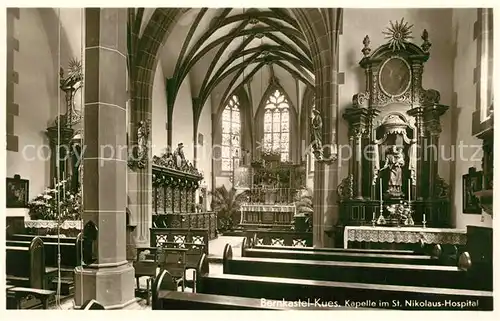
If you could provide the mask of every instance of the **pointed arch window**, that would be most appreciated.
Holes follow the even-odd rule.
[[[222,163],[222,171],[232,171],[235,164],[239,159],[241,144],[241,125],[240,104],[237,96],[235,94],[229,101],[222,113],[222,143],[221,149],[222,153],[221,157]]]
[[[281,91],[277,89],[270,95],[265,104],[264,119],[264,152],[280,153],[281,161],[289,161],[290,157],[290,106],[285,96]]]

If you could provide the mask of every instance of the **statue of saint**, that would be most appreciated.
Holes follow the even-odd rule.
[[[181,168],[184,164],[186,160],[185,161],[185,156],[183,150],[183,144],[182,142],[178,144],[178,146],[174,152],[174,154],[173,155],[176,162],[176,166],[179,168]]]
[[[317,160],[322,158],[322,119],[319,111],[313,107],[311,115],[311,140],[312,140],[311,144],[312,150]]]
[[[391,146],[384,165],[380,170],[381,171],[388,169],[389,171],[389,175],[388,188],[387,192],[392,196],[396,197],[401,196],[402,178],[402,173],[405,162],[404,156],[403,152],[402,147],[395,146]]]
[[[138,154],[138,159],[140,162],[144,158],[146,154],[147,144],[147,130],[145,121],[139,121],[139,126],[137,130],[137,134]]]

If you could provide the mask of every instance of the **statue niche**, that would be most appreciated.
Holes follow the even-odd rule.
[[[411,199],[411,187],[415,172],[415,154],[416,140],[413,138],[414,130],[410,124],[408,124],[404,117],[396,114],[390,114],[375,131],[376,137],[374,144],[376,158],[374,162],[373,185],[377,185],[377,177],[380,181],[379,188],[382,187],[382,194],[384,199]],[[382,158],[377,156],[382,154]]]

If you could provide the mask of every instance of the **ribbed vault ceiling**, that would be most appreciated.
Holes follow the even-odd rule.
[[[262,70],[277,72],[288,77],[292,77],[308,85],[314,85],[313,67],[308,46],[295,20],[283,9],[253,9],[229,8],[215,9],[199,8],[190,10],[182,16],[170,33],[161,53],[161,59],[164,76],[175,80],[176,87],[173,94],[176,95],[184,79],[189,76],[191,83],[191,94],[204,104],[214,89],[223,87],[221,103],[243,84],[250,82],[261,74]]]

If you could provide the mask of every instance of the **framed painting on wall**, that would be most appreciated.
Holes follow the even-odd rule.
[[[6,204],[7,208],[26,208],[28,204],[29,190],[29,180],[23,179],[18,175],[14,175],[13,179],[8,177],[6,179]]]
[[[477,171],[472,166],[469,170],[468,174],[463,175],[463,191],[462,195],[463,203],[463,213],[468,214],[481,214],[482,211],[478,197],[473,194],[476,192],[482,190],[482,171]]]

